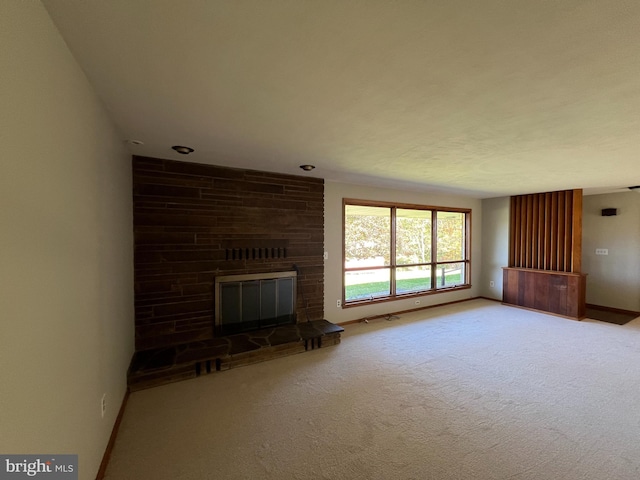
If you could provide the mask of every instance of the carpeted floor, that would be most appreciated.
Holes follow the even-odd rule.
[[[390,322],[383,320],[347,326],[341,345],[131,394],[107,473],[106,479],[427,479],[634,480],[640,477],[640,318],[621,327],[593,320],[579,322],[506,306],[486,300],[473,301],[412,313]]]

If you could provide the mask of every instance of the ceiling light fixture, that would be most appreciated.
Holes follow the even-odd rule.
[[[307,164],[303,165],[300,165],[300,168],[305,171],[311,171],[316,168],[315,167],[314,165]]]
[[[172,146],[171,148],[177,152],[181,154],[187,155],[195,151],[191,148],[186,146]]]

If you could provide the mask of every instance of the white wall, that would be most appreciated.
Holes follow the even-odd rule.
[[[632,192],[607,194],[586,196],[583,199],[583,272],[587,274],[586,303],[640,312],[640,194]],[[616,216],[602,217],[601,210],[605,208],[614,208],[618,210]],[[595,248],[608,249],[608,256],[595,255]]]
[[[422,307],[471,298],[479,295],[479,281],[481,268],[480,257],[481,226],[482,220],[481,201],[453,195],[439,195],[409,191],[395,190],[333,182],[325,182],[325,250],[330,257],[325,262],[324,294],[325,298],[324,307],[325,319],[337,323],[416,308],[415,298],[347,308],[337,308],[336,301],[342,298],[342,198],[350,198],[447,207],[472,208],[472,251],[471,278],[472,288],[468,289],[424,296],[420,297]]]
[[[132,217],[130,157],[100,102],[39,1],[7,0],[0,2],[0,143],[2,147],[0,171],[0,452],[43,454],[64,453],[79,455],[81,480],[95,477],[126,388],[126,369],[133,353]],[[107,394],[107,416],[102,420],[99,403],[103,393]]]
[[[503,291],[503,272],[502,267],[508,266],[510,197],[505,197],[482,200],[482,269],[480,281],[480,295],[502,301]],[[494,281],[494,286],[490,287],[490,281]]]

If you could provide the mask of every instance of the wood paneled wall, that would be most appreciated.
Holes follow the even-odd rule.
[[[504,303],[541,311],[576,319],[583,319],[586,313],[586,275],[578,273],[568,273],[529,269],[511,268],[505,268],[503,278]]]
[[[524,268],[553,271],[580,273],[581,269],[582,231],[582,189],[524,195],[511,197],[510,242],[509,267]]]

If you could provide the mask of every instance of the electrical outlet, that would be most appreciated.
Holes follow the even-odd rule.
[[[342,306],[342,302],[341,300],[337,300],[337,308],[341,308]]]
[[[101,414],[102,418],[104,418],[106,411],[107,406],[106,397],[106,393],[104,393],[101,399]]]
[[[495,287],[495,282],[493,281],[488,282],[490,283],[490,287],[492,288]]]
[[[421,303],[422,302],[418,299],[414,301],[415,305],[420,305]]]
[[[329,255],[327,251],[325,251],[323,255],[323,259],[326,260],[328,260],[329,256]]]

